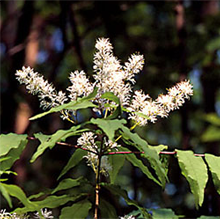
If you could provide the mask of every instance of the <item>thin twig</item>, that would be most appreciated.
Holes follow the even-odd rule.
[[[97,154],[97,152],[90,150],[86,148],[81,147],[77,145],[73,145],[68,143],[60,142],[56,142],[56,144],[65,146],[72,147],[79,149],[86,150],[84,151],[90,152],[94,154]],[[32,137],[28,137],[29,140],[39,140],[36,138]]]
[[[123,154],[144,154],[144,151],[140,152],[142,151],[120,151],[122,152],[118,151],[116,152],[109,152],[104,155],[108,155]],[[159,153],[159,154],[168,155],[174,155],[178,152],[175,151],[171,152],[166,151],[162,151],[160,152]],[[206,155],[204,154],[196,154],[195,152],[194,156],[203,157]]]
[[[108,152],[102,155],[107,155],[124,154],[144,154],[144,151],[140,152],[142,151],[118,151],[114,152]],[[80,148],[80,149],[96,154],[98,153],[91,151],[86,148],[81,147],[77,145],[74,145],[62,142],[57,142],[57,144],[67,146],[76,148]],[[174,155],[178,152],[174,151],[170,151],[172,152],[166,151],[163,151],[159,152],[159,154],[168,155]],[[204,154],[200,154],[194,153],[194,156],[203,157],[206,155]],[[37,138],[32,137],[28,137],[28,139],[32,140],[36,140]]]

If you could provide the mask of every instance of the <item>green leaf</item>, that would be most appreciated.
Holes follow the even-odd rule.
[[[77,149],[73,154],[69,160],[67,164],[61,172],[60,176],[59,174],[58,180],[66,173],[71,169],[75,167],[83,158],[83,156],[87,155],[87,152],[81,149]]]
[[[5,189],[9,195],[15,197],[21,201],[23,205],[29,208],[34,208],[34,206],[30,200],[29,202],[29,200],[26,196],[22,189],[15,185],[1,183],[1,184]]]
[[[186,151],[176,150],[177,154],[178,162],[181,169],[182,173],[186,178],[190,186],[191,191],[195,198],[196,209],[197,207],[202,205],[204,198],[204,189],[206,185],[208,179],[207,168],[202,158],[194,156],[193,152],[191,151]]]
[[[79,180],[83,178],[81,177],[77,179],[74,179],[68,178],[61,181],[57,187],[53,190],[51,194],[53,194],[57,192],[57,191],[64,190],[77,186],[81,185],[80,184]]]
[[[46,194],[44,193],[46,192],[39,192],[41,193],[34,194],[28,197],[29,200],[37,199],[38,198]]]
[[[203,142],[207,142],[220,141],[220,128],[212,125],[210,125],[203,134],[201,138],[201,139]]]
[[[12,208],[12,204],[11,199],[8,192],[7,191],[2,183],[0,181],[0,190],[2,194],[8,203],[10,207],[11,208]]]
[[[220,126],[220,117],[215,113],[211,113],[204,115],[204,120],[205,120],[213,125]]]
[[[152,211],[152,215],[153,219],[178,219],[178,218],[177,214],[176,216],[172,209],[160,208],[162,209],[148,209],[148,211]]]
[[[121,189],[120,186],[114,185],[113,184],[101,183],[101,185],[113,194],[120,197],[123,197],[125,201],[128,205],[132,205],[139,209],[143,215],[144,218],[148,218],[152,216],[147,212],[147,210],[146,209],[138,205],[138,203],[136,201],[129,199],[127,194],[125,190]]]
[[[71,136],[79,134],[79,133],[87,130],[88,129],[78,130],[81,126],[82,125],[77,125],[79,126],[74,126],[72,127],[68,130],[59,130],[55,133],[51,135],[45,135],[41,133],[38,133],[34,135],[35,137],[39,139],[41,143],[38,147],[36,152],[35,153],[32,157],[30,162],[32,163],[33,162],[48,148],[52,149],[56,144],[57,142],[61,141],[65,141],[65,139]]]
[[[126,138],[130,138],[128,139],[132,140],[133,144],[140,152],[145,152],[140,155],[145,158],[149,161],[149,162],[151,166],[155,171],[159,179],[161,184],[158,185],[161,185],[164,189],[167,180],[168,180],[165,169],[164,168],[160,160],[159,155],[159,150],[160,150],[166,147],[161,145],[160,145],[157,147],[148,146],[148,143],[143,139],[138,136],[138,134],[134,133],[131,132],[127,127],[123,126],[122,129],[123,131],[122,136],[125,141],[126,141]]]
[[[120,104],[118,107],[117,105],[117,107],[113,113],[107,117],[105,118],[108,120],[116,119],[121,116],[122,112]]]
[[[6,171],[0,171],[0,176],[4,174],[10,175],[8,174],[19,175],[17,173],[13,171],[8,170]]]
[[[216,156],[209,154],[205,154],[205,159],[208,164],[208,166],[211,172],[213,181],[216,189],[219,195],[220,193],[220,156]]]
[[[112,101],[116,103],[116,104],[120,104],[120,99],[112,92],[107,92],[103,94],[102,93],[101,98],[104,98]]]
[[[123,124],[126,124],[126,120],[122,119],[120,120],[118,119],[110,120],[98,118],[96,119],[92,118],[91,121],[91,123],[98,125],[98,127],[102,129],[105,134],[107,135],[110,140],[114,140],[115,132],[116,131],[122,127],[123,127]]]
[[[220,37],[217,37],[209,41],[206,47],[206,49],[210,52],[212,52],[220,48]]]
[[[15,148],[19,148],[23,145],[25,145],[26,147],[27,141],[27,135],[23,134],[20,134],[11,133],[7,134],[1,134],[0,137],[0,156],[3,156],[7,154],[11,149]]]
[[[74,110],[83,109],[91,107],[98,107],[90,101],[90,100],[94,99],[97,93],[97,88],[95,88],[93,92],[86,97],[80,98],[79,97],[76,101],[72,101],[68,103],[52,108],[48,111],[37,115],[30,118],[29,120],[34,120],[40,118],[44,116],[55,112],[59,112],[66,109],[67,110]]]
[[[112,167],[112,168],[109,172],[110,179],[110,183],[114,183],[116,178],[119,171],[122,167],[124,165],[125,157],[124,155],[109,155],[108,158],[109,162]]]
[[[30,206],[28,207],[26,206],[22,208],[18,208],[14,210],[14,212],[19,213],[25,213],[29,212],[40,211],[40,209],[45,208],[55,208],[63,205],[67,203],[67,202],[74,201],[78,199],[83,196],[85,196],[85,194],[79,194],[81,195],[74,196],[70,196],[66,195],[58,196],[52,195],[54,196],[49,196],[43,200],[39,201],[35,201],[31,202],[32,206],[30,208]]]
[[[99,208],[102,220],[103,219],[116,219],[118,218],[115,207],[112,204],[101,198],[100,200],[100,204]]]
[[[1,159],[0,166],[0,170],[5,171],[11,168],[12,166],[15,162],[15,161],[19,159],[23,151],[27,144],[28,140],[26,139],[24,140],[22,140],[17,148],[11,148],[9,152],[8,152],[6,156],[2,156]]]
[[[161,184],[152,174],[149,170],[147,166],[144,165],[142,161],[137,158],[134,154],[127,154],[126,157],[127,160],[133,164],[133,166],[137,167],[138,168],[150,179],[154,181],[159,185],[161,186]],[[122,151],[126,151],[129,149],[120,147],[120,149],[124,150]]]
[[[199,219],[220,219],[220,216],[207,216],[203,215],[198,218]]]
[[[148,147],[152,149],[156,150],[156,151],[158,155],[161,151],[169,149],[168,148],[168,147],[169,146],[163,145],[152,146],[148,144]]]
[[[61,211],[61,215],[58,217],[61,219],[85,219],[88,215],[89,210],[91,209],[92,205],[87,199],[85,199],[73,204],[72,206],[63,208]]]

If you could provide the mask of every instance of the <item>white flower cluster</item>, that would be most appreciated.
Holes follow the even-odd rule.
[[[177,109],[184,104],[185,100],[185,99],[189,99],[193,94],[193,92],[192,85],[188,82],[190,81],[183,81],[178,83],[174,86],[172,88],[168,89],[168,93],[165,95],[162,94],[158,96],[158,98],[154,101],[152,101],[152,100],[148,94],[146,95],[141,91],[135,91],[133,100],[132,100],[131,104],[128,109],[131,111],[129,118],[132,119],[142,126],[146,125],[148,121],[150,121],[154,123],[157,119],[158,116],[162,117],[168,117],[170,111]]]
[[[55,217],[52,215],[52,211],[48,211],[45,207],[45,209],[41,209],[41,214],[40,216],[39,212],[38,211],[35,215],[35,219],[41,219],[41,216],[42,215],[45,219],[52,219]]]
[[[29,219],[29,215],[25,214],[11,213],[7,212],[6,209],[2,209],[4,210],[0,210],[0,219]],[[44,218],[46,219],[50,219],[55,218],[52,215],[52,211],[47,211],[46,207],[43,211],[43,209],[41,209],[41,213]],[[38,212],[33,214],[35,215],[34,218],[37,219],[41,219],[41,217],[39,213]]]
[[[22,84],[25,84],[27,89],[31,94],[35,95],[37,94],[39,98],[40,102],[40,106],[45,110],[49,108],[55,107],[64,104],[64,102],[68,100],[67,99],[66,94],[61,91],[57,92],[52,84],[48,83],[49,82],[42,77],[39,73],[33,71],[33,69],[29,67],[22,67],[22,70],[18,70],[15,75],[16,75],[16,79]]]
[[[131,215],[130,216],[128,215],[123,216],[125,217],[120,217],[120,219],[135,219],[135,216]]]
[[[27,219],[30,217],[27,215],[14,213],[10,213],[5,210],[7,209],[4,209],[0,210],[0,219]]]
[[[87,96],[93,91],[94,87],[95,86],[91,84],[87,78],[85,72],[83,71],[79,72],[78,70],[76,71],[71,73],[69,78],[72,84],[72,86],[70,86],[66,89],[70,92],[69,97],[72,100],[70,101],[75,101],[78,97],[83,96]]]
[[[69,78],[72,85],[67,88],[67,90],[69,93],[68,98],[69,96],[70,101],[75,101],[79,97],[87,96],[92,92],[95,86],[98,87],[98,93],[96,99],[99,105],[100,109],[95,110],[100,112],[104,110],[104,104],[108,101],[100,98],[101,95],[106,92],[113,92],[117,96],[118,96],[123,106],[128,106],[130,101],[130,94],[132,90],[131,84],[135,83],[134,75],[138,73],[142,70],[144,64],[144,60],[143,55],[135,54],[131,55],[131,56],[123,67],[119,61],[113,54],[113,48],[111,44],[107,38],[101,38],[97,40],[95,47],[97,50],[94,56],[94,66],[93,66],[95,74],[93,76],[96,82],[91,83],[87,77],[84,71],[79,71],[71,72]],[[48,83],[39,73],[33,71],[33,69],[29,67],[23,67],[22,70],[18,70],[15,75],[18,80],[21,84],[25,84],[27,89],[31,94],[35,95],[37,94],[40,100],[40,105],[44,110],[50,108],[60,105],[64,104],[68,99],[66,94],[61,91],[57,92],[52,84]],[[67,110],[62,117],[65,119],[69,116]]]
[[[88,163],[88,166],[91,166],[96,173],[98,166],[98,156],[97,154],[99,153],[100,149],[97,145],[95,141],[95,139],[98,137],[92,132],[84,132],[81,136],[77,141],[77,145],[87,149],[88,151],[88,152],[87,156],[83,156],[87,159]],[[108,175],[108,172],[113,169],[112,168],[108,160],[108,158],[107,156],[103,156],[101,160],[100,171],[102,173],[106,175]],[[105,151],[109,149],[113,149],[113,148],[117,150],[117,147],[119,147],[116,142],[113,142],[109,140],[107,142],[104,138],[104,142],[103,151]]]
[[[143,55],[135,54],[131,55],[131,56],[125,64],[126,65],[122,66],[117,58],[113,54],[113,48],[111,44],[108,39],[104,38],[97,39],[97,41],[95,46],[97,50],[94,56],[94,66],[93,66],[95,74],[94,73],[94,78],[96,81],[96,85],[98,88],[98,93],[97,97],[99,98],[103,93],[108,92],[113,92],[117,96],[118,96],[122,105],[125,106],[129,104],[130,97],[130,93],[132,90],[131,84],[135,82],[134,76],[138,73],[143,69],[144,61]],[[102,99],[97,100],[102,107],[105,102],[106,101]]]

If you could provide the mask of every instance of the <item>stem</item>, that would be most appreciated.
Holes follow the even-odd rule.
[[[100,184],[100,179],[101,163],[101,159],[103,155],[102,149],[104,142],[103,140],[101,145],[100,152],[98,155],[97,168],[95,182],[96,182],[95,187],[95,204],[94,219],[98,219],[98,215],[99,201]]]

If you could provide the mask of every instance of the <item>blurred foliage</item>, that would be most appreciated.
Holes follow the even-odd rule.
[[[95,40],[99,37],[109,37],[114,46],[114,53],[121,58],[121,62],[126,61],[129,54],[138,51],[145,56],[146,62],[144,69],[141,74],[136,77],[137,82],[136,89],[142,89],[155,98],[161,93],[165,93],[166,89],[184,77],[190,79],[194,86],[194,96],[182,110],[174,112],[166,119],[161,120],[154,124],[150,124],[144,128],[136,128],[135,131],[152,145],[163,144],[168,145],[170,150],[177,148],[186,148],[198,153],[211,153],[220,156],[219,131],[219,126],[220,104],[220,24],[219,1],[212,10],[208,5],[216,1],[183,1],[184,17],[184,25],[183,30],[179,31],[176,26],[177,18],[176,8],[178,1],[69,1],[51,1],[40,0],[32,2],[33,10],[29,10],[33,17],[30,30],[37,30],[37,39],[38,45],[37,58],[33,67],[39,72],[44,74],[59,89],[65,89],[69,84],[68,76],[71,71],[83,69],[91,76]],[[1,41],[0,45],[1,63],[1,110],[1,132],[6,133],[14,131],[15,117],[20,102],[27,102],[32,110],[32,114],[40,113],[39,104],[37,99],[24,92],[17,82],[13,82],[15,63],[17,69],[27,64],[25,54],[19,54],[20,58],[16,57],[16,40],[19,34],[23,33],[18,24],[24,12],[24,7],[27,1],[1,1]],[[124,166],[120,173],[120,178],[115,179],[129,192],[130,198],[136,199],[147,208],[172,208],[176,214],[192,218],[202,215],[219,215],[219,196],[213,192],[209,198],[205,194],[205,202],[202,208],[197,212],[193,204],[187,183],[180,175],[180,170],[174,157],[169,156],[170,163],[169,176],[170,182],[163,191],[130,165]],[[22,167],[25,177],[20,178],[12,176],[9,181],[19,183],[29,194],[37,193],[45,187],[54,187],[61,169],[71,154],[71,150],[57,145],[53,150],[53,155],[47,152],[32,165],[28,163],[37,144],[30,143],[29,151],[24,155],[22,160],[13,167],[17,173],[16,167]],[[30,135],[40,131],[46,134],[51,134],[59,128],[69,128],[69,123],[61,121],[56,115],[30,123],[25,132]],[[85,165],[81,170],[71,174],[71,177],[86,176],[90,175]],[[214,119],[207,118],[203,115],[208,113],[216,114]],[[208,188],[207,192],[211,192],[214,186],[212,182],[208,182]],[[20,49],[25,51],[28,36],[24,36],[24,46]],[[82,114],[83,119],[90,116]],[[37,21],[43,22],[37,27]],[[125,206],[127,213],[131,211]],[[5,201],[0,205],[5,206]],[[26,18],[24,26],[28,20]]]

